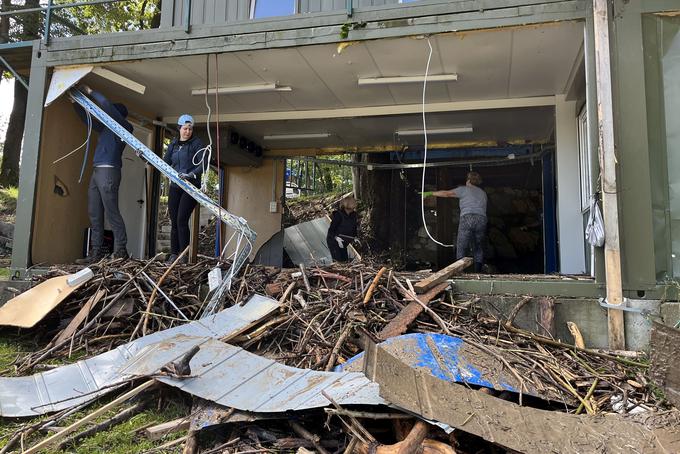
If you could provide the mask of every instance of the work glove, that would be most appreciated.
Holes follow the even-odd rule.
[[[343,239],[338,236],[336,236],[335,239],[337,243],[340,248],[344,248],[344,243]]]
[[[418,193],[424,197],[428,197],[433,196],[433,191],[428,191],[424,192],[420,192]]]

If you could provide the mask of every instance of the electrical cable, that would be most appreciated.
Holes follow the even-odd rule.
[[[208,100],[209,67],[209,56],[207,56],[206,63],[206,89],[204,97],[206,107],[208,112],[207,119],[207,131],[209,143],[204,147],[198,150],[197,151],[192,158],[192,164],[195,166],[201,164],[202,171],[201,186],[201,191],[207,192],[208,174],[212,151],[212,138],[210,132],[210,127],[211,109]],[[200,162],[195,158],[200,155]],[[205,159],[207,153],[207,160]]]
[[[444,247],[454,247],[454,244],[445,244],[435,239],[430,233],[426,222],[425,215],[424,201],[425,199],[425,177],[427,165],[428,138],[426,120],[425,100],[426,96],[427,79],[433,50],[429,37],[428,36],[427,41],[429,48],[429,52],[423,81],[422,98],[422,117],[424,140],[424,152],[422,176],[421,189],[421,211],[423,226],[428,237],[437,244]]]
[[[89,111],[85,110],[87,122],[87,133],[85,142],[70,152],[54,161],[52,164],[54,165],[63,160],[67,158],[75,153],[85,146],[86,147],[83,162],[80,173],[78,183],[81,183],[87,163],[88,158],[89,154],[90,142],[91,135],[93,122]]]

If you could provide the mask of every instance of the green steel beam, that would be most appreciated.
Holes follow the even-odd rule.
[[[34,54],[29,82],[25,128],[21,164],[14,236],[13,241],[11,271],[24,272],[31,264],[31,234],[33,229],[35,197],[43,113],[43,105],[47,81],[47,68],[37,56],[40,41],[35,41]]]
[[[87,64],[147,58],[155,58],[209,53],[334,43],[341,41],[340,32],[346,16],[342,15],[343,20],[332,26],[318,26],[314,18],[306,19],[307,28],[264,32],[249,32],[255,28],[255,22],[245,30],[243,25],[228,25],[210,28],[210,33],[220,33],[219,37],[198,37],[207,32],[204,27],[192,27],[191,39],[182,31],[175,29],[168,31],[154,30],[151,35],[146,32],[132,33],[120,33],[102,38],[82,37],[64,41],[54,40],[44,55],[49,66],[72,64]],[[571,20],[582,20],[585,16],[584,2],[580,0],[505,9],[500,9],[434,16],[422,17],[408,21],[378,21],[367,23],[365,28],[350,32],[350,40],[364,40],[450,32],[454,30],[459,32],[489,28],[516,26]],[[355,20],[361,20],[359,13],[355,13]],[[101,47],[91,48],[95,42]]]
[[[514,17],[517,25],[585,17],[585,0],[497,0],[491,8],[488,1],[475,0],[421,5],[414,3],[407,8],[403,6],[375,8],[365,11],[354,9],[353,20],[357,22],[366,22],[368,29],[372,22],[375,28],[393,28],[400,23],[405,29],[408,23],[428,23],[462,21],[476,24],[465,29],[491,28],[503,25],[493,25],[496,19],[502,17]],[[340,41],[340,27],[348,21],[344,11],[299,15],[263,20],[257,20],[219,25],[192,25],[191,38],[218,38],[224,47],[231,43],[223,38],[227,35],[249,35],[266,34],[269,39],[275,39],[284,31],[301,32],[300,37],[305,39],[297,44],[315,44],[308,40],[317,34],[331,33],[335,41]],[[182,26],[172,28],[54,39],[50,51],[67,50],[72,51],[87,48],[100,48],[114,45],[137,44],[186,39]],[[362,39],[361,34],[365,29],[351,31],[349,39]],[[456,27],[447,27],[446,32],[457,31]],[[534,15],[545,16],[537,20]]]
[[[586,106],[588,121],[588,136],[590,153],[589,153],[591,168],[591,184],[594,189],[599,187],[599,173],[598,144],[599,142],[598,131],[597,86],[596,81],[594,33],[593,12],[591,1],[589,1],[586,17],[584,47],[584,52],[586,75]],[[604,261],[604,252],[603,248],[595,248],[594,275],[597,283],[604,284],[605,280]]]
[[[613,91],[615,106],[615,136],[617,156],[619,161],[619,174],[618,189],[619,193],[622,277],[625,287],[635,288],[656,283],[651,183],[647,121],[644,60],[641,10],[639,5],[645,0],[616,0],[614,4],[612,56]]]
[[[677,0],[645,0],[641,2],[641,12],[646,13],[651,13],[673,11],[680,11],[680,2]]]

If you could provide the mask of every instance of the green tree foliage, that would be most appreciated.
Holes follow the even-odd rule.
[[[306,161],[305,157],[297,158],[292,158],[287,160],[287,166],[288,182],[296,187],[300,188],[303,194],[308,195],[313,193],[340,192],[349,192],[352,188],[352,176],[351,167],[342,163],[351,162],[350,154],[340,154],[342,155],[325,156],[321,159],[336,162],[338,163],[315,162],[312,160]]]

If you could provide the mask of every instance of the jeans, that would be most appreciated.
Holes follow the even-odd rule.
[[[171,222],[171,254],[179,255],[189,245],[190,237],[189,219],[197,203],[193,198],[182,189],[175,185],[171,185],[169,193],[168,205]]]
[[[456,247],[456,256],[457,260],[465,257],[470,247],[472,247],[473,254],[472,254],[475,264],[483,265],[483,248],[487,224],[487,220],[486,216],[474,214],[461,215],[459,223]]]
[[[118,195],[121,178],[121,169],[110,167],[94,167],[88,190],[88,212],[92,229],[92,246],[94,251],[102,248],[103,244],[105,216],[108,220],[114,234],[114,251],[125,249],[127,242],[126,228],[119,209]]]

